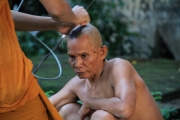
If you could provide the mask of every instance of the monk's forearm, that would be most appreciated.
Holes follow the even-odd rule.
[[[134,112],[133,107],[131,108],[129,107],[132,107],[126,104],[118,98],[117,97],[113,97],[113,98],[104,99],[100,98],[91,98],[86,101],[88,102],[85,102],[86,106],[92,109],[99,110],[103,110],[108,112],[119,118],[126,118],[130,117],[133,113]]]
[[[40,1],[43,5],[51,17],[56,21],[63,23],[74,23],[77,19],[77,18],[73,11],[72,11],[70,6],[66,0],[53,0],[53,2],[50,0],[40,0]]]
[[[27,14],[14,11],[11,11],[12,14],[15,27],[15,30],[18,31],[35,31],[50,30],[57,30],[59,25],[61,24],[55,21],[50,17],[43,17],[32,15]]]

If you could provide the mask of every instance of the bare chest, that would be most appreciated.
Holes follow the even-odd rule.
[[[90,85],[86,83],[82,86],[81,87],[80,89],[79,87],[79,91],[77,95],[78,95],[79,99],[83,101],[83,100],[85,97],[86,96],[90,97],[103,98],[107,98],[114,97],[115,95],[114,89],[110,83],[109,81],[103,81],[99,83],[95,86],[90,86]]]

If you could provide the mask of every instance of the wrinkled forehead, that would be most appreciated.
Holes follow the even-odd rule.
[[[97,50],[92,41],[90,36],[86,34],[84,34],[82,35],[77,38],[69,39],[67,43],[67,46],[68,54],[75,55],[80,55],[85,53],[87,54],[91,54],[97,51]]]
[[[67,53],[70,55],[75,55],[76,56],[84,54],[92,54],[97,51],[95,48],[88,43],[86,42],[78,43],[80,42],[76,42],[70,41],[72,42],[69,42],[67,49]]]

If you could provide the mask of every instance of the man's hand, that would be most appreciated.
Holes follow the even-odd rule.
[[[88,13],[84,8],[84,7],[77,5],[75,6],[74,6],[72,10],[76,16],[77,18],[77,22],[74,24],[79,25],[85,25],[89,23],[90,22],[90,18]]]
[[[91,117],[89,116],[91,113],[91,109],[86,106],[84,105],[86,104],[83,104],[78,112],[79,116],[80,116],[80,120],[84,120],[87,116]]]

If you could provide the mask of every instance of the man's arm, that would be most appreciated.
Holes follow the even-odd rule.
[[[136,91],[132,75],[133,73],[133,68],[130,64],[129,62],[124,61],[120,60],[122,61],[117,60],[115,63],[114,67],[111,74],[112,86],[114,87],[115,93],[115,97],[104,99],[100,98],[90,97],[86,96],[85,105],[89,108],[97,110],[104,110],[108,112],[109,112],[117,117],[122,118],[128,118],[132,116],[134,114],[136,102]]]
[[[58,111],[66,104],[70,103],[77,102],[78,99],[76,94],[74,93],[73,88],[75,85],[76,87],[76,80],[72,80],[74,79],[76,78],[74,78],[68,82],[60,91],[49,98],[50,102],[55,106]]]

